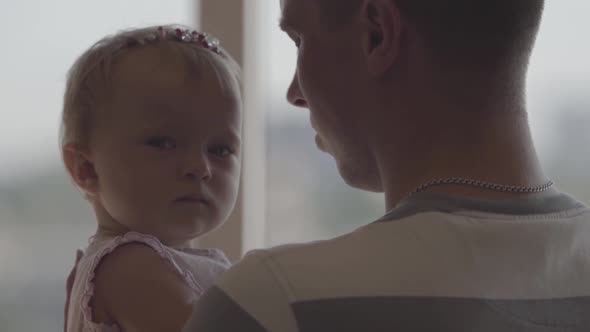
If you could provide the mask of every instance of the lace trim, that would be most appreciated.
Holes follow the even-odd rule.
[[[93,258],[85,284],[85,289],[82,297],[81,306],[86,328],[90,331],[95,332],[120,332],[119,326],[113,325],[109,325],[102,323],[95,323],[92,316],[92,309],[90,306],[90,302],[94,294],[94,287],[95,269],[103,258],[107,255],[111,253],[117,248],[122,245],[135,242],[139,243],[146,244],[155,250],[161,257],[169,262],[173,266],[175,270],[189,286],[193,290],[200,296],[203,292],[202,286],[196,280],[192,273],[181,268],[174,260],[171,254],[157,238],[153,236],[134,232],[129,232],[124,235],[116,237]]]

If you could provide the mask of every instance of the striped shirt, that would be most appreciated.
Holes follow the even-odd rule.
[[[252,252],[230,270],[197,303],[184,332],[219,332],[240,331],[255,332],[368,331],[507,332],[590,331],[590,209],[564,193],[541,197],[498,201],[466,198],[432,193],[420,193],[411,197],[379,220],[346,235],[334,239]]]

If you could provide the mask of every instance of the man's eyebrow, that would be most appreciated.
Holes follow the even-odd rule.
[[[279,24],[278,24],[280,29],[284,31],[293,29],[292,28],[292,25],[284,16],[279,19]]]

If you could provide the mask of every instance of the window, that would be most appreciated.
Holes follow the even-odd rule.
[[[6,332],[35,331],[61,331],[66,275],[74,261],[74,248],[83,248],[95,228],[93,213],[72,185],[62,168],[57,145],[57,131],[66,71],[78,55],[100,37],[125,27],[174,22],[190,24],[196,21],[197,1],[189,0],[165,2],[154,0],[103,1],[83,2],[72,0],[22,0],[3,3],[0,12],[0,27],[4,32],[0,87],[0,205],[0,328]],[[242,191],[255,194],[237,207],[246,211],[231,222],[240,224],[230,236],[224,233],[205,244],[225,248],[241,235],[246,249],[332,237],[350,231],[379,217],[384,211],[382,196],[363,192],[347,187],[338,175],[334,161],[316,149],[306,111],[289,106],[284,98],[295,67],[295,47],[277,27],[280,13],[278,1],[215,0],[230,9],[239,2],[244,3],[245,33],[232,35],[244,55],[249,128],[247,140],[251,152]],[[590,30],[590,22],[584,17],[590,10],[590,2],[582,0],[547,1],[545,17],[531,66],[529,81],[529,99],[530,119],[537,148],[548,173],[558,184],[561,190],[571,193],[583,202],[590,203],[590,177],[586,175],[590,165],[590,69],[590,47],[585,38]],[[216,35],[227,32],[223,20],[215,20],[215,29],[205,28]],[[259,120],[266,120],[266,130],[257,131]],[[202,15],[207,17],[209,6],[202,6]]]
[[[71,184],[61,165],[57,134],[66,72],[78,55],[100,38],[123,28],[154,24],[173,23],[192,24],[196,16],[194,4],[189,0],[175,1],[139,0],[119,1],[113,0],[95,1],[51,0],[2,1],[0,12],[0,29],[3,35],[0,87],[0,189],[0,330],[7,332],[40,331],[63,331],[63,306],[65,298],[65,278],[74,261],[75,248],[84,248],[95,229],[94,217],[88,205]]]

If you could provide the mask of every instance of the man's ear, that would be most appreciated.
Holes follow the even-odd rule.
[[[88,153],[78,144],[70,143],[63,146],[63,157],[66,168],[72,179],[76,184],[88,197],[92,197],[96,195],[98,190],[98,177],[93,163]]]
[[[395,0],[364,0],[361,9],[361,22],[365,28],[364,41],[365,54],[369,71],[372,75],[377,77],[383,75],[391,68],[399,54],[401,45],[402,25],[400,12]]]

